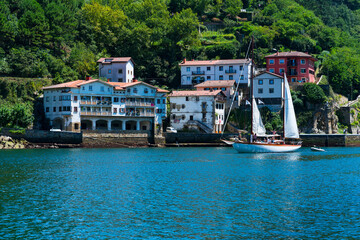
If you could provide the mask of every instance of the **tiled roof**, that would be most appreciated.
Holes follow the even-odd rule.
[[[294,51],[289,51],[291,52],[279,52],[266,56],[265,57],[265,58],[272,57],[309,57],[313,58],[312,56],[306,53]]]
[[[195,88],[202,87],[230,87],[234,85],[235,84],[235,80],[209,80],[202,83],[198,84],[194,86]]]
[[[169,91],[162,89],[156,87],[144,82],[139,81],[135,82],[128,83],[122,82],[105,82],[98,79],[93,79],[91,80],[78,80],[70,82],[60,84],[49,86],[43,88],[44,90],[48,89],[67,88],[77,88],[83,85],[95,82],[99,82],[103,83],[107,85],[111,85],[116,90],[123,90],[127,87],[133,86],[139,84],[143,84],[156,89],[156,91],[161,93],[165,93],[169,92]]]
[[[225,59],[221,60],[190,60],[192,61],[186,60],[184,63],[184,61],[179,64],[181,66],[192,66],[211,65],[222,65],[235,64],[239,64],[250,63],[251,61],[251,59]]]
[[[101,58],[96,62],[105,64],[118,63],[125,63],[129,61],[132,61],[134,65],[135,64],[131,57],[111,57],[107,58]],[[105,61],[108,60],[110,61]]]
[[[273,73],[266,71],[262,72],[261,72],[254,76],[255,77],[257,77],[264,74],[268,74],[281,78],[285,78],[283,76]]]
[[[168,96],[171,97],[177,97],[194,96],[215,96],[222,92],[220,91],[222,90],[218,90],[214,91],[174,91]]]

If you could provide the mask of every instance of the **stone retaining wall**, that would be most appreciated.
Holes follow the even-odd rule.
[[[360,135],[356,134],[305,134],[301,134],[300,137],[302,139],[304,148],[305,147],[309,147],[315,145],[319,146],[334,147],[360,147]]]
[[[165,137],[166,143],[210,143],[221,142],[220,139],[221,137],[226,138],[237,136],[236,134],[218,134],[212,133],[208,134],[204,133],[165,133]]]
[[[138,146],[147,146],[148,144],[153,142],[153,138],[150,131],[134,131],[126,130],[128,131],[110,132],[101,133],[99,132],[83,132],[83,146],[86,147],[115,147]]]

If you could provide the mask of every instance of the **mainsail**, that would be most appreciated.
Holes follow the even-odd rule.
[[[284,122],[285,120],[284,126],[285,134],[284,138],[299,138],[299,134],[296,119],[294,108],[290,91],[289,85],[285,74],[284,78],[285,86],[285,104],[284,109],[285,113]]]
[[[262,121],[260,113],[256,103],[256,101],[253,97],[252,103],[253,113],[252,124],[253,132],[257,134],[259,136],[263,136],[266,134],[266,130]]]

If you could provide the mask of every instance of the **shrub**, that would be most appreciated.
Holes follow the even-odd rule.
[[[304,85],[303,92],[308,102],[315,104],[320,103],[324,103],[326,100],[327,99],[324,92],[321,87],[313,83],[305,83]]]

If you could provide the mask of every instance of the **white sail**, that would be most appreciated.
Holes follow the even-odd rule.
[[[266,134],[266,130],[262,121],[259,109],[258,108],[256,102],[256,101],[253,97],[252,103],[253,113],[253,117],[252,122],[253,132],[257,134],[259,136],[263,136]]]
[[[285,138],[299,138],[299,134],[296,119],[294,108],[290,91],[289,85],[287,80],[286,75],[284,75],[285,89],[285,104],[284,109],[285,113],[284,122],[285,120],[284,126],[285,134]]]

